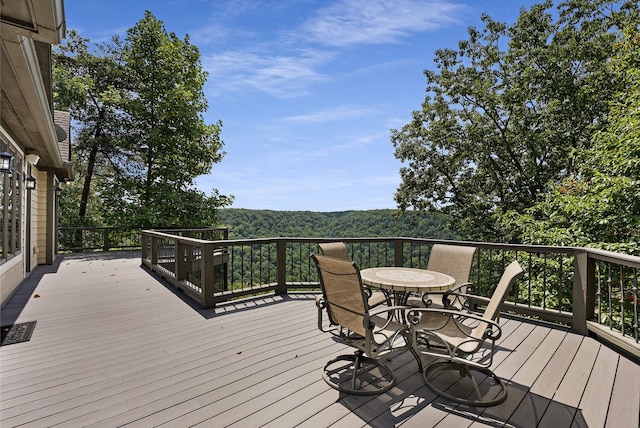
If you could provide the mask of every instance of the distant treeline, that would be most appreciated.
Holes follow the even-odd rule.
[[[459,239],[455,233],[446,228],[446,217],[430,214],[413,214],[400,218],[395,216],[397,211],[389,209],[358,211],[330,212],[260,210],[227,208],[218,210],[220,227],[229,227],[229,239],[240,239],[282,237],[317,237],[336,238],[359,237],[393,237],[397,236],[439,239]]]

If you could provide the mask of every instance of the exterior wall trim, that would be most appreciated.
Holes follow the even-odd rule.
[[[44,83],[42,79],[35,47],[33,40],[24,36],[20,36],[19,40],[29,72],[29,78],[31,85],[24,85],[33,88],[37,101],[36,105],[30,107],[37,120],[46,150],[51,156],[56,167],[63,167],[63,162],[59,147],[54,125],[53,114],[49,105],[48,98]]]

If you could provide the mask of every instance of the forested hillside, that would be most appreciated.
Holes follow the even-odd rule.
[[[445,218],[437,215],[408,216],[403,218],[394,217],[395,210],[377,210],[332,212],[292,211],[282,211],[239,209],[230,208],[218,210],[220,227],[229,227],[230,239],[277,237],[325,237],[329,238],[352,237],[389,237],[396,236],[447,239],[456,239],[457,235],[444,227]]]

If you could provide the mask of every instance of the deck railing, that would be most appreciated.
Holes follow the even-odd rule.
[[[604,338],[630,354],[640,357],[638,330],[638,273],[640,257],[586,248],[537,246],[453,241],[396,237],[392,238],[351,238],[339,239],[347,244],[351,256],[361,269],[380,266],[426,267],[431,247],[437,243],[477,246],[471,278],[474,285],[475,303],[481,305],[485,303],[507,264],[517,259],[526,272],[508,298],[503,310],[516,314],[568,325],[572,330],[585,335],[590,332]],[[197,300],[203,308],[211,308],[221,302],[266,292],[281,294],[298,290],[319,290],[317,273],[308,255],[318,252],[317,244],[338,239],[310,238],[275,238],[232,240],[207,240],[181,236],[175,232],[144,230],[142,234],[142,263]]]
[[[639,315],[640,307],[638,282],[639,284],[640,258],[611,252],[593,249],[579,249],[581,261],[579,266],[581,275],[585,276],[585,280],[576,284],[576,288],[583,287],[582,292],[577,290],[575,299],[581,299],[580,304],[585,306],[588,310],[586,317],[587,330],[601,337],[605,337],[618,347],[633,354],[638,359],[640,355],[639,340]]]
[[[57,249],[59,253],[75,252],[110,251],[137,249],[141,249],[141,233],[139,228],[111,227],[60,227],[58,230],[58,242]],[[183,228],[181,229],[162,229],[164,232],[177,235],[206,240],[215,240],[228,239],[228,228]]]
[[[59,227],[58,232],[57,252],[61,253],[76,252],[105,251],[124,250],[140,248],[140,229],[136,228],[104,227]]]

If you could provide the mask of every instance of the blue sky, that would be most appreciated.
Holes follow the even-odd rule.
[[[336,211],[396,208],[393,196],[400,182],[399,171],[401,164],[394,156],[389,130],[400,128],[411,120],[411,111],[419,109],[425,94],[424,69],[433,69],[434,51],[440,48],[456,47],[459,40],[466,39],[468,26],[481,27],[480,16],[485,11],[493,18],[509,23],[515,22],[522,7],[529,8],[534,1],[498,0],[426,1],[418,0],[64,0],[67,26],[94,43],[106,41],[116,34],[125,35],[149,10],[164,23],[167,30],[181,37],[188,34],[191,42],[199,48],[203,65],[209,74],[205,90],[210,109],[204,115],[206,123],[223,122],[222,137],[226,154],[221,163],[215,164],[210,175],[197,178],[198,186],[209,195],[215,187],[221,194],[234,195],[234,208],[289,210]]]

